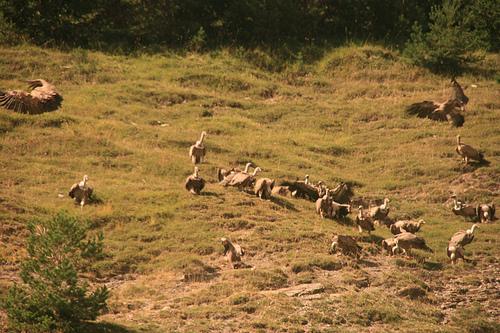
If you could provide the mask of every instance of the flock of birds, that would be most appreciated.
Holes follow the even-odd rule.
[[[263,200],[269,200],[276,195],[306,199],[315,202],[317,212],[321,218],[345,219],[351,211],[352,205],[358,205],[355,223],[360,233],[374,231],[376,226],[386,226],[394,236],[381,242],[381,247],[391,255],[400,254],[410,255],[413,248],[433,252],[422,237],[416,235],[424,224],[425,220],[394,220],[389,217],[389,199],[368,202],[360,198],[353,198],[354,194],[352,188],[347,183],[341,183],[332,189],[320,180],[314,185],[307,174],[303,181],[283,181],[277,185],[274,179],[256,176],[263,170],[252,163],[247,163],[243,170],[239,168],[217,168],[217,177],[220,184],[225,187],[229,186],[254,194]],[[15,90],[4,92],[0,91],[0,106],[17,112],[29,114],[38,114],[55,110],[61,106],[62,98],[53,85],[43,79],[29,81],[30,92]],[[452,97],[442,103],[426,101],[410,105],[406,110],[408,114],[440,121],[447,121],[456,126],[463,126],[464,118],[460,111],[464,111],[469,99],[454,77],[451,81],[452,87]],[[198,165],[204,162],[207,150],[204,143],[207,136],[207,132],[202,132],[200,138],[189,148],[189,157],[195,166],[193,174],[187,177],[184,185],[186,190],[198,196],[203,190],[207,182],[200,176]],[[452,213],[486,223],[492,221],[495,215],[495,206],[491,204],[470,205],[458,200],[456,196],[452,196],[453,202]],[[447,254],[453,264],[459,259],[464,259],[464,247],[474,239],[474,230],[479,226],[475,223],[470,229],[458,231],[450,238],[447,248]],[[359,257],[362,249],[355,238],[347,235],[334,235],[330,248],[331,253],[338,252]],[[93,188],[88,185],[89,177],[85,174],[82,181],[73,184],[68,194],[81,208],[93,200]],[[241,258],[244,254],[244,248],[224,237],[221,241],[224,248],[224,253],[233,268],[250,267],[242,263]],[[482,153],[469,145],[463,143],[458,134],[456,150],[466,165],[472,160],[482,163],[486,162]]]

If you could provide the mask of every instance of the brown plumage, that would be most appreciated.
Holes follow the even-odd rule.
[[[247,163],[244,170],[242,170],[239,168],[233,168],[228,170],[224,169],[218,169],[218,179],[220,183],[221,184],[225,186],[229,185],[228,184],[236,174],[241,173],[248,174],[249,172],[250,167],[254,167],[254,164],[250,162],[248,163]]]
[[[457,135],[457,144],[456,151],[463,159],[463,160],[467,166],[469,160],[474,160],[480,162],[484,161],[484,157],[482,153],[478,151],[471,146],[466,144],[461,143],[461,140],[460,135]]]
[[[392,255],[393,254],[392,250],[396,243],[394,238],[389,238],[382,240],[381,244],[382,248],[390,254]]]
[[[316,211],[320,216],[322,218],[332,218],[332,201],[329,194],[329,190],[327,188],[325,195],[322,197],[316,200]]]
[[[450,99],[442,103],[437,103],[430,101],[426,101],[418,103],[415,103],[406,108],[406,113],[410,115],[415,115],[421,118],[428,118],[432,120],[439,121],[447,121],[451,124],[457,127],[463,126],[465,121],[463,115],[459,114],[459,109],[463,105],[458,101],[454,99]]]
[[[203,189],[205,185],[205,180],[199,176],[199,171],[198,167],[194,167],[194,172],[192,175],[188,176],[185,182],[185,187],[190,193],[194,194],[199,195]]]
[[[363,207],[359,205],[358,210],[358,214],[356,218],[356,224],[358,227],[359,232],[362,233],[363,231],[367,231],[370,235],[372,233],[370,232],[375,230],[373,221],[371,217],[363,212]]]
[[[345,255],[353,255],[359,257],[361,253],[362,248],[358,245],[356,241],[353,237],[345,235],[334,235],[330,248],[330,253],[335,253],[338,251]]]
[[[410,254],[412,249],[420,249],[429,252],[433,253],[433,250],[427,246],[425,240],[421,237],[417,236],[414,234],[408,232],[404,232],[399,234],[394,237],[395,241],[395,245],[392,249],[393,254],[400,249],[405,253]]]
[[[495,205],[493,204],[480,204],[478,208],[478,212],[481,224],[482,223],[487,223],[493,221],[493,220],[495,216]]]
[[[255,177],[257,173],[261,171],[261,167],[257,167],[252,174],[250,174],[243,172],[237,173],[231,178],[232,179],[223,185],[238,187],[241,190],[247,189],[251,187],[255,184]]]
[[[273,189],[275,181],[271,179],[267,178],[259,178],[255,183],[254,189],[254,193],[261,199],[266,200],[270,200],[271,198],[272,189]]]
[[[81,209],[85,204],[86,204],[90,202],[93,191],[93,188],[87,185],[89,184],[87,184],[89,177],[85,174],[82,181],[78,183],[73,184],[69,191],[68,195],[75,200],[76,203],[80,204]]]
[[[299,198],[303,198],[315,202],[319,198],[319,194],[317,188],[309,183],[309,177],[307,174],[304,181],[283,181],[279,186],[287,186],[289,189],[293,197]]]
[[[464,259],[464,247],[472,242],[474,238],[474,229],[478,227],[475,223],[471,228],[472,229],[458,231],[452,236],[449,242],[447,249],[447,256],[451,259],[452,263],[456,263],[457,259]]]
[[[456,215],[464,216],[465,217],[471,219],[477,219],[479,216],[479,210],[477,206],[473,206],[466,204],[462,203],[462,202],[457,200],[455,196],[453,196],[453,203],[452,212]]]
[[[28,114],[41,114],[41,113],[53,111],[59,108],[63,99],[61,95],[58,93],[53,85],[42,79],[28,81],[30,92],[18,90],[7,91],[5,92],[0,91],[0,106],[16,112]]]
[[[274,195],[287,196],[291,196],[291,193],[288,187],[289,186],[274,186],[272,190],[272,194]]]
[[[379,206],[372,207],[369,209],[368,214],[372,219],[372,220],[378,224],[382,221],[385,221],[388,217],[388,216],[390,209],[388,205],[390,199],[386,198],[385,197],[383,204]]]
[[[225,238],[221,238],[222,245],[224,246],[224,250],[223,254],[227,259],[233,269],[235,269],[247,267],[247,265],[243,264],[240,257],[244,256],[244,252],[243,248],[239,245],[235,243],[232,243],[229,239],[224,237]]]
[[[452,88],[452,92],[451,99],[459,101],[462,107],[463,110],[465,106],[468,103],[469,99],[464,93],[464,92],[462,88],[455,78],[452,78],[451,81]]]
[[[200,138],[195,144],[190,147],[189,156],[191,159],[193,164],[196,164],[203,163],[204,158],[206,154],[206,149],[203,144],[207,134],[204,130],[201,134]]]
[[[342,204],[332,200],[331,203],[331,214],[333,218],[341,219],[346,217],[351,211],[351,205],[349,204]]]
[[[425,222],[422,218],[418,221],[408,220],[404,220],[398,221],[391,225],[390,226],[391,233],[395,235],[405,232],[415,233],[419,231],[421,227]]]

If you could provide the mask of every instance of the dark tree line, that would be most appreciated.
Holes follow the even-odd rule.
[[[182,48],[198,38],[206,46],[237,45],[248,46],[265,45],[323,43],[342,42],[346,40],[376,40],[401,45],[409,38],[415,22],[427,29],[432,6],[441,5],[441,0],[206,0],[0,0],[0,18],[10,23],[15,31],[36,43],[88,47],[125,46],[129,48],[152,45],[163,45]],[[464,13],[471,16],[469,23],[489,33],[491,47],[498,48],[498,14],[500,2],[496,0],[463,0]]]

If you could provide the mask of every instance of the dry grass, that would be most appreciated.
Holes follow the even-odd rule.
[[[483,225],[465,254],[475,262],[450,268],[444,249],[452,233],[471,225],[450,212],[448,199],[451,191],[462,190],[471,201],[497,201],[500,179],[499,83],[477,75],[458,78],[464,85],[477,84],[466,91],[470,98],[464,128],[451,128],[446,124],[405,117],[402,109],[408,104],[426,99],[445,100],[447,79],[405,64],[395,53],[373,46],[337,48],[319,62],[279,73],[265,72],[226,51],[215,54],[179,56],[171,54],[133,57],[113,56],[79,50],[69,53],[26,47],[0,48],[0,88],[23,88],[22,79],[42,77],[54,82],[64,96],[62,111],[31,117],[0,110],[0,266],[0,295],[5,292],[23,255],[24,225],[30,218],[50,216],[63,208],[90,222],[95,230],[104,230],[108,257],[96,265],[113,288],[109,314],[102,319],[139,332],[230,332],[286,332],[385,331],[451,331],[491,328],[493,319],[486,311],[458,309],[444,327],[439,295],[433,291],[432,283],[466,271],[469,276],[480,276],[483,266],[498,265],[498,223]],[[332,185],[341,180],[357,183],[356,193],[365,197],[391,197],[392,215],[422,217],[428,222],[420,233],[435,251],[423,261],[385,258],[374,242],[391,234],[381,228],[363,242],[367,263],[327,255],[331,233],[357,234],[353,226],[318,219],[311,203],[287,198],[265,203],[250,195],[216,185],[216,166],[244,165],[249,160],[262,167],[265,177],[294,179],[309,174],[314,181],[321,179]],[[208,182],[205,195],[194,197],[183,189],[183,180],[193,171],[186,152],[202,130],[207,130],[208,162],[200,166],[201,174]],[[86,206],[82,212],[67,198],[57,198],[86,173],[103,204]],[[246,260],[255,270],[231,271],[221,256],[223,251],[217,239],[225,235],[247,248]],[[465,142],[481,148],[491,164],[477,169],[464,169],[454,151],[455,134],[461,134]],[[307,282],[322,282],[326,288],[319,298],[303,299],[261,292]],[[412,300],[396,295],[402,287],[430,285],[426,300]],[[111,331],[121,332],[127,329],[109,325]],[[498,55],[487,60],[498,67]],[[356,282],[368,278],[370,284]]]

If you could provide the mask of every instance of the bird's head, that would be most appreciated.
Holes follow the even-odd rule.
[[[418,223],[421,224],[426,224],[425,220],[421,219],[419,219]]]
[[[194,168],[194,175],[197,176],[198,176],[199,172],[199,169],[196,165]]]
[[[229,242],[229,241],[226,237],[222,237],[220,240],[223,245],[227,245]]]
[[[89,180],[89,176],[88,175],[84,175],[83,177],[83,181],[86,182]]]

